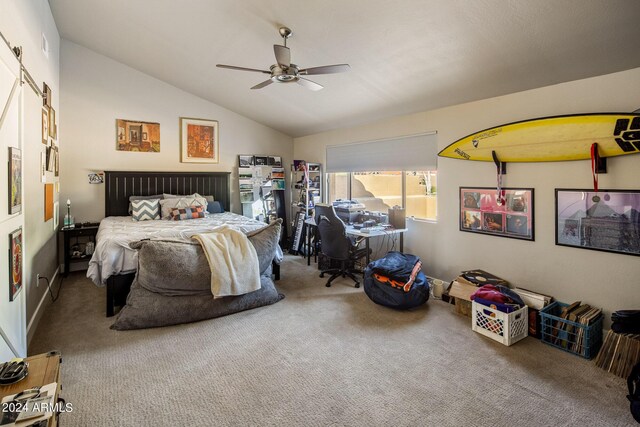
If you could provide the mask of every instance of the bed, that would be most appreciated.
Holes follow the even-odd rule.
[[[137,268],[137,252],[129,247],[129,243],[148,238],[167,238],[186,241],[190,240],[191,235],[206,231],[218,225],[228,224],[246,233],[264,227],[264,223],[229,212],[230,202],[230,172],[132,172],[106,171],[105,176],[105,217],[101,222],[96,239],[96,248],[90,261],[87,276],[98,286],[106,286],[107,292],[106,313],[108,317],[113,316],[115,307],[124,305]],[[129,196],[143,196],[163,193],[212,195],[216,201],[219,201],[226,212],[217,214],[210,214],[206,218],[180,221],[155,220],[135,222],[129,215]],[[274,274],[279,278],[279,267],[274,263]],[[279,261],[282,256],[281,250],[276,256]]]

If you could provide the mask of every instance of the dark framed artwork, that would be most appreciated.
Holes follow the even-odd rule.
[[[268,156],[255,156],[255,165],[258,166],[267,166],[268,164]]]
[[[252,155],[240,155],[238,156],[239,162],[239,167],[242,168],[248,168],[254,165],[254,156]]]
[[[9,174],[8,181],[9,189],[8,187],[9,201],[9,214],[16,214],[21,212],[22,198],[22,174],[21,151],[20,149],[13,147],[9,147],[8,158],[9,156]]]
[[[596,193],[592,190],[578,189],[555,189],[556,245],[573,247],[640,256],[640,190],[600,190]]]
[[[460,187],[459,199],[460,203],[460,227],[461,231],[534,241],[534,190],[530,188],[521,189],[509,188],[504,188],[505,204],[498,203],[497,188],[481,187]]]
[[[9,293],[10,291],[9,297],[10,301],[14,301],[17,295],[21,291],[23,280],[22,266],[23,250],[23,241],[22,228],[19,228],[9,234]]]

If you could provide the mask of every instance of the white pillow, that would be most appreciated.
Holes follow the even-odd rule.
[[[190,196],[185,196],[178,198],[166,198],[160,201],[161,211],[161,215],[162,219],[169,219],[172,210],[178,208],[184,208],[192,206],[203,206],[206,211],[207,203],[205,198],[200,196],[196,197]]]
[[[196,197],[205,197],[198,194],[199,193],[194,193],[190,195],[175,195],[171,194],[163,193],[163,198],[167,199],[171,198],[175,198]]]

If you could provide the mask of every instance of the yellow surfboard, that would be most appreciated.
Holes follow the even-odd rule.
[[[595,114],[569,115],[534,119],[507,124],[480,131],[460,139],[439,152],[439,156],[474,161],[493,161],[492,151],[496,152],[498,159],[503,162],[540,162],[582,160],[591,158],[590,148],[593,143],[598,143],[598,151],[601,157],[610,157],[640,152],[640,114],[630,113],[601,113]]]

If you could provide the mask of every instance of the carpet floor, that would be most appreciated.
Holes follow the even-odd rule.
[[[595,367],[593,363],[528,338],[508,348],[470,330],[470,319],[454,314],[450,305],[432,300],[418,310],[400,313],[374,304],[347,279],[338,280],[328,289],[313,267],[308,267],[302,258],[288,256],[282,266],[283,279],[276,284],[286,299],[274,305],[203,322],[164,328],[121,332],[108,329],[113,320],[104,317],[105,289],[96,288],[82,273],[73,273],[64,281],[59,300],[46,310],[29,349],[31,355],[55,349],[62,351],[62,396],[73,405],[73,412],[61,416],[62,426],[238,426],[252,425],[357,426],[405,425],[472,426],[615,426],[636,425],[629,412],[624,381]]]

